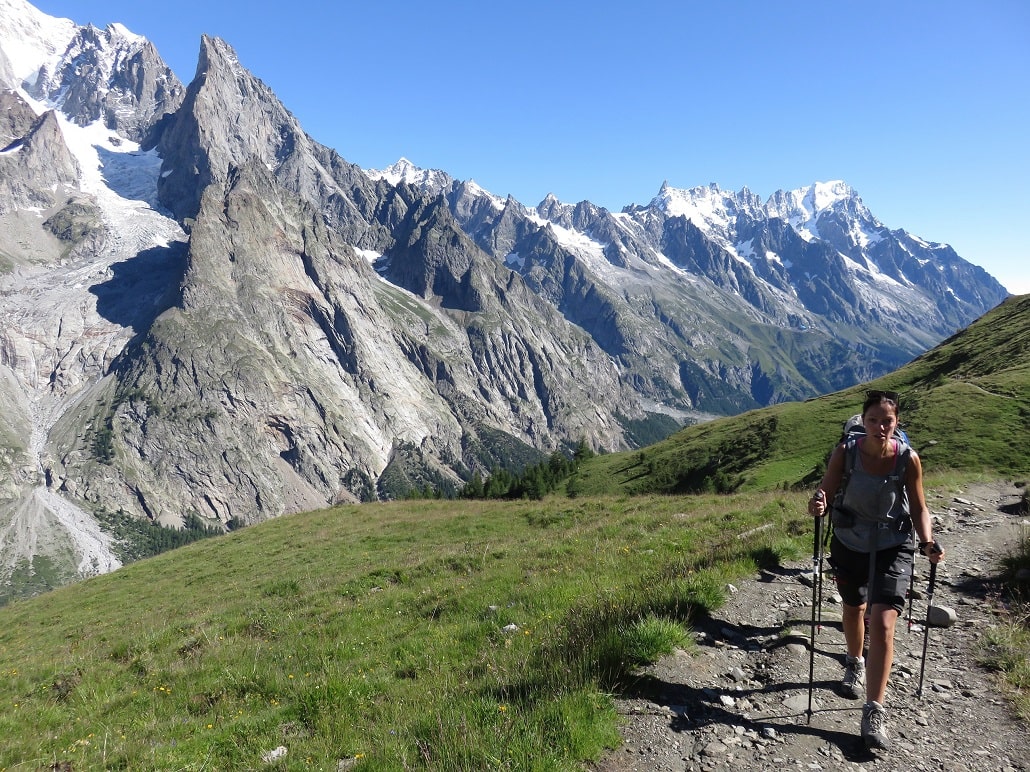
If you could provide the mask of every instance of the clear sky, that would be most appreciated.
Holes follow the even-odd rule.
[[[727,191],[747,187],[760,196],[837,178],[849,183],[883,224],[952,245],[963,258],[983,267],[1015,294],[1030,293],[1030,8],[1026,0],[870,0],[847,2],[812,0],[697,2],[690,0],[523,0],[519,2],[370,0],[177,0],[173,4],[120,0],[35,0],[33,4],[47,14],[102,26],[115,21],[150,39],[184,84],[195,72],[201,34],[216,35],[232,45],[244,66],[269,85],[313,137],[363,168],[383,168],[403,157],[535,207],[549,192],[570,203],[587,199],[615,211],[652,200],[664,180],[681,189],[715,182]]]

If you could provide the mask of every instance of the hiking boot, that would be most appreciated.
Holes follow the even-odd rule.
[[[843,695],[851,699],[858,699],[864,697],[865,693],[865,664],[864,659],[860,657],[856,658],[849,655],[846,659],[845,668],[845,673],[841,685],[841,690]]]
[[[887,722],[885,709],[879,702],[869,701],[864,705],[861,726],[861,735],[867,746],[874,749],[889,750],[890,742],[886,727]]]

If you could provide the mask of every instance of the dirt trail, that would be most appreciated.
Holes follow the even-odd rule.
[[[996,622],[994,577],[1000,558],[1013,549],[1030,518],[1013,514],[1020,490],[1006,483],[972,485],[960,493],[941,495],[928,490],[928,502],[938,524],[934,531],[949,553],[939,567],[932,605],[954,608],[958,621],[952,628],[930,628],[922,699],[916,697],[924,635],[928,562],[917,555],[913,631],[908,630],[907,616],[898,623],[893,671],[886,701],[893,748],[887,753],[867,751],[858,736],[862,701],[845,699],[834,690],[841,677],[844,648],[839,606],[831,580],[824,583],[822,625],[816,639],[814,713],[808,723],[809,635],[812,608],[811,559],[757,575],[733,589],[725,606],[697,626],[698,654],[675,653],[643,671],[634,692],[619,696],[624,744],[594,767],[595,772],[638,772],[806,769],[961,770],[968,772],[1030,770],[1030,729],[1015,719],[1008,703],[996,688],[995,677],[977,664],[978,650],[985,629]]]

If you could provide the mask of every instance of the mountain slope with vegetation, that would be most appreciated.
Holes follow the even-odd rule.
[[[763,490],[810,485],[820,478],[833,439],[839,437],[844,420],[859,411],[867,389],[894,390],[901,394],[901,422],[928,470],[945,469],[1015,475],[1030,472],[1030,448],[1025,441],[1030,434],[1030,295],[1011,297],[976,322],[898,370],[872,382],[803,402],[786,403],[684,429],[665,440],[638,451],[598,456],[584,464],[570,484],[570,492],[579,495]]]

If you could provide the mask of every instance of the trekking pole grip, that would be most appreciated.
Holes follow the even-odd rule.
[[[821,503],[825,502],[825,493],[821,489],[817,489],[813,496],[813,500]],[[821,517],[823,515],[817,515],[817,517]],[[825,514],[825,507],[824,510],[822,514]]]

